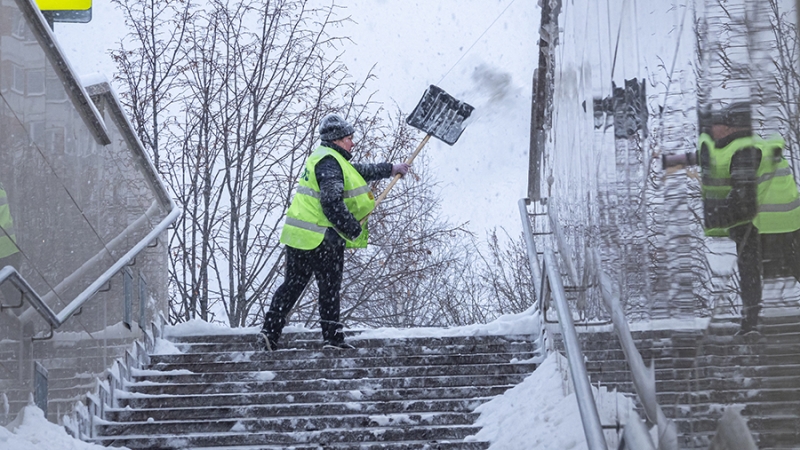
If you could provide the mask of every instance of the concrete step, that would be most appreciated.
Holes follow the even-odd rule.
[[[247,366],[242,366],[238,373],[225,365],[206,366],[202,365],[193,365],[177,368],[171,372],[162,370],[142,370],[134,369],[130,372],[136,381],[148,381],[156,383],[172,382],[177,383],[210,383],[226,381],[248,381],[269,379],[273,381],[327,379],[394,378],[399,377],[428,377],[486,375],[531,374],[537,365],[532,363],[502,364],[473,364],[400,367],[379,367],[328,369],[273,370],[266,364],[251,363]],[[217,372],[202,372],[213,367],[214,368],[231,369]],[[244,371],[244,367],[253,367],[248,371]]]
[[[478,416],[473,410],[482,403],[516,385],[535,370],[535,348],[528,336],[483,336],[394,339],[361,339],[353,332],[346,339],[358,347],[354,350],[322,350],[319,333],[287,333],[281,340],[281,350],[267,353],[255,347],[255,334],[178,337],[174,343],[182,353],[153,355],[147,368],[130,370],[134,381],[114,394],[119,407],[107,410],[96,441],[103,445],[123,445],[132,448],[208,448],[215,447],[327,449],[487,449],[489,443],[463,440],[480,430],[473,425]]]
[[[199,373],[218,372],[241,372],[259,370],[279,371],[284,370],[305,370],[314,369],[318,370],[375,368],[452,366],[471,365],[506,364],[514,359],[523,360],[534,358],[535,354],[491,354],[487,353],[471,354],[436,354],[417,356],[401,356],[397,357],[385,356],[377,357],[356,355],[355,351],[325,350],[319,353],[309,354],[307,358],[289,360],[285,359],[273,359],[270,354],[262,352],[248,352],[232,355],[227,353],[199,355],[195,358],[191,357],[185,358],[178,357],[170,358],[171,362],[159,362],[145,367],[148,369],[166,371],[184,369]]]
[[[489,335],[465,336],[390,338],[381,339],[359,338],[360,333],[347,332],[344,339],[359,348],[402,346],[417,346],[440,347],[450,345],[484,345],[531,341],[531,335]],[[190,336],[177,336],[168,338],[176,344],[209,344],[236,345],[240,344],[251,345],[256,342],[256,334],[242,334]],[[302,332],[304,333],[283,333],[279,343],[279,348],[285,349],[309,346],[322,348],[322,342],[321,333]]]
[[[108,409],[106,419],[113,422],[141,422],[150,420],[163,421],[221,419],[267,417],[302,416],[311,416],[320,414],[320,405],[305,403],[287,403],[268,405],[221,405],[186,407],[178,407],[170,405],[166,408],[118,408]],[[454,412],[472,412],[476,407],[490,399],[489,397],[466,399],[431,399],[423,400],[407,399],[400,401],[363,401],[331,402],[324,405],[326,415],[345,415],[357,413],[370,414],[400,414]]]
[[[132,393],[118,393],[117,399],[121,407],[142,408],[157,408],[168,404],[172,407],[194,407],[218,405],[258,405],[288,403],[318,403],[372,401],[398,401],[408,399],[426,400],[431,399],[462,399],[493,396],[500,395],[514,385],[504,386],[481,386],[459,387],[427,388],[378,389],[364,388],[356,390],[317,392],[263,392],[197,395],[152,395]]]
[[[367,387],[381,387],[386,389],[399,388],[438,388],[443,387],[509,385],[521,383],[528,374],[521,374],[476,376],[472,375],[433,377],[404,377],[384,378],[377,382],[360,379],[332,379],[265,381],[242,381],[236,382],[222,381],[211,384],[207,383],[193,383],[189,384],[173,383],[153,383],[149,381],[142,383],[135,383],[127,386],[128,392],[155,395],[167,394],[180,395],[192,395],[220,393],[278,391],[283,392],[340,390],[352,390]]]
[[[163,421],[112,423],[101,425],[97,430],[104,436],[177,434],[224,433],[246,432],[250,433],[271,432],[293,433],[299,431],[312,431],[330,428],[346,428],[393,427],[406,428],[410,426],[457,426],[472,425],[480,415],[476,413],[424,413],[376,415],[362,414],[303,416],[286,416],[270,418],[241,418],[195,421]]]
[[[480,428],[472,426],[449,425],[447,426],[420,426],[404,428],[396,427],[375,427],[352,429],[329,428],[322,430],[303,431],[294,433],[274,432],[265,432],[251,433],[241,432],[217,433],[191,433],[178,436],[145,436],[131,435],[115,437],[103,436],[95,439],[96,443],[108,446],[125,446],[132,449],[155,448],[175,448],[225,446],[281,445],[315,444],[326,447],[329,443],[347,443],[351,445],[364,441],[393,443],[412,440],[417,441],[442,440],[461,440],[478,432]]]
[[[531,341],[523,341],[493,340],[482,342],[453,343],[447,344],[426,343],[420,339],[400,345],[395,342],[385,346],[386,341],[376,340],[347,339],[359,352],[369,350],[374,356],[389,355],[405,356],[410,355],[422,355],[432,353],[499,353],[532,352],[536,348]],[[182,353],[229,353],[253,351],[261,351],[253,335],[250,340],[225,343],[220,342],[200,343],[176,343],[175,345]],[[305,354],[309,351],[318,351],[322,349],[322,342],[317,339],[313,341],[303,341],[291,340],[287,343],[282,340],[278,351],[274,352],[275,357],[284,357],[289,359],[298,354]]]
[[[465,441],[454,441],[438,440],[418,441],[413,440],[401,442],[368,442],[348,443],[327,443],[324,448],[332,450],[357,448],[360,450],[483,450],[488,449],[490,444],[487,442]],[[306,445],[281,445],[277,446],[267,445],[260,445],[241,447],[237,447],[244,450],[320,450],[321,446],[313,444]],[[186,450],[220,450],[220,447],[191,447]]]

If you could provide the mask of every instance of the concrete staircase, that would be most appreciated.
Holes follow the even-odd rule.
[[[95,421],[95,443],[133,448],[205,448],[214,447],[260,449],[486,449],[489,444],[465,438],[478,432],[474,408],[525,379],[536,367],[530,360],[538,354],[528,336],[486,336],[396,339],[360,339],[357,335],[347,338],[357,350],[323,350],[317,333],[286,333],[281,341],[282,351],[268,352],[254,350],[255,335],[233,335],[172,338],[182,353],[150,356],[149,364],[130,369],[130,382],[114,393],[114,408],[104,408],[102,421]]]
[[[653,361],[655,366],[657,398],[666,415],[677,422],[680,449],[708,449],[717,428],[717,423],[727,405],[738,405],[760,449],[800,449],[800,316],[762,317],[759,335],[734,336],[739,327],[737,320],[714,320],[707,330],[687,331],[669,330],[634,332],[634,338],[645,362]],[[634,392],[631,377],[616,335],[612,332],[587,332],[580,335],[591,381],[625,392]]]

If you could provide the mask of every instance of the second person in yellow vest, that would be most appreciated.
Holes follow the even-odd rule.
[[[705,233],[710,236],[728,236],[736,242],[742,304],[742,320],[739,335],[756,330],[762,303],[763,278],[790,277],[800,278],[800,198],[792,171],[782,154],[784,143],[779,137],[765,140],[753,135],[750,103],[740,101],[710,115],[709,134],[700,134],[699,156],[702,173],[702,187],[705,215]]]
[[[286,247],[286,270],[284,282],[275,292],[261,332],[258,337],[260,346],[267,351],[276,350],[287,316],[299,298],[312,275],[316,278],[319,291],[319,309],[324,347],[335,349],[354,348],[345,342],[340,319],[340,293],[345,247],[362,248],[367,246],[368,232],[368,221],[361,222],[375,207],[375,198],[367,183],[371,181],[408,173],[409,165],[404,163],[394,164],[389,163],[367,164],[349,163],[352,156],[354,127],[335,113],[322,118],[319,127],[321,145],[308,157],[295,194],[288,210],[280,240]]]

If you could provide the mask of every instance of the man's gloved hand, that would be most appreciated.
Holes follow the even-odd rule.
[[[392,165],[392,169],[391,176],[393,177],[398,174],[402,176],[404,176],[408,172],[410,165],[406,163],[400,163]]]

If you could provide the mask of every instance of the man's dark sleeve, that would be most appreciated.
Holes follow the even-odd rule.
[[[327,219],[334,225],[335,229],[345,235],[352,240],[356,239],[361,233],[362,229],[360,224],[349,211],[346,206],[343,199],[344,183],[342,170],[338,162],[332,156],[326,156],[316,165],[315,173],[320,189],[320,200],[323,212]]]
[[[761,159],[761,152],[758,148],[752,147],[747,147],[735,153],[731,160],[731,184],[732,188],[729,197],[729,206],[734,217],[734,220],[740,221],[745,220],[752,220],[755,216],[757,212],[757,168],[759,167]]]
[[[367,182],[373,181],[385,178],[391,177],[392,167],[392,163],[364,164],[354,163],[353,166],[365,180]]]

